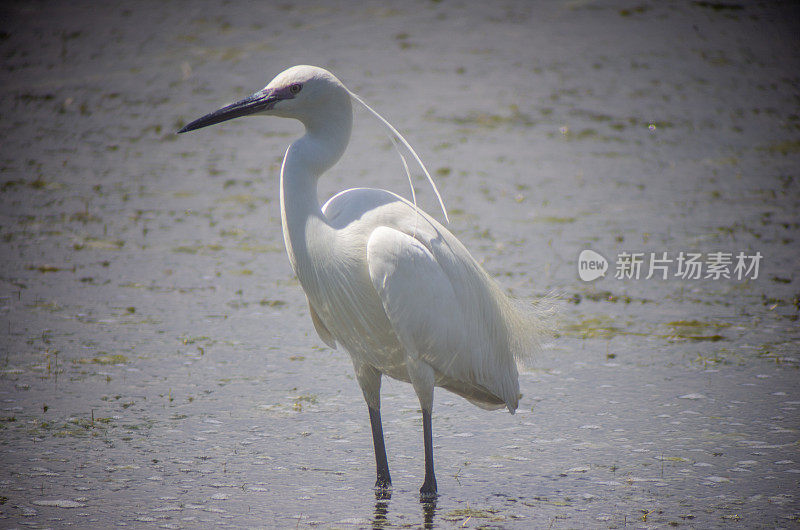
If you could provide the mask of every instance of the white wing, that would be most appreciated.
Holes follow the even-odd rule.
[[[408,354],[417,356],[435,371],[436,384],[456,393],[484,408],[500,408],[506,405],[512,413],[516,408],[518,399],[518,386],[516,365],[506,352],[494,351],[491,337],[486,336],[494,323],[476,322],[476,315],[481,315],[481,308],[468,307],[470,301],[477,301],[475,293],[467,292],[476,282],[470,282],[469,271],[473,263],[470,255],[461,256],[456,253],[464,247],[453,248],[446,244],[435,245],[435,251],[443,263],[434,254],[422,241],[398,230],[384,226],[376,228],[369,237],[367,245],[367,259],[370,277],[394,331]],[[469,263],[463,263],[465,256]]]

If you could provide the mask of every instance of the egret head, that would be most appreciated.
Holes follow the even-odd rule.
[[[308,126],[310,122],[326,113],[337,109],[351,113],[350,94],[341,82],[332,74],[326,70],[315,66],[299,65],[290,68],[276,76],[267,86],[255,93],[241,100],[221,108],[190,123],[177,132],[182,133],[187,132],[242,116],[253,115],[267,115],[298,119]]]
[[[355,94],[349,91],[333,74],[322,68],[305,65],[298,65],[285,70],[277,76],[265,87],[254,94],[195,120],[177,132],[184,133],[239,117],[250,115],[266,115],[293,118],[302,122],[308,131],[322,132],[331,141],[335,140],[337,154],[331,160],[338,160],[349,140],[352,123],[352,101],[356,101],[380,121],[384,126],[391,141],[398,151],[411,187],[412,200],[416,208],[416,200],[409,169],[398,141],[406,147],[421,168],[436,194],[445,217],[449,221],[443,201],[430,174],[410,144],[390,123]]]

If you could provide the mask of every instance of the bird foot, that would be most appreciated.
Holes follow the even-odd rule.
[[[420,489],[420,502],[432,502],[436,500],[438,496],[437,490],[437,486],[435,478],[431,479],[426,478],[425,482]]]
[[[376,481],[374,488],[377,490],[390,490],[392,486],[390,476],[381,476],[379,475]]]

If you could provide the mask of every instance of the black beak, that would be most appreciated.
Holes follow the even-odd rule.
[[[239,117],[249,115],[262,111],[272,109],[275,103],[282,99],[275,91],[269,90],[262,90],[244,99],[226,106],[222,108],[193,121],[178,131],[179,134],[216,124]]]

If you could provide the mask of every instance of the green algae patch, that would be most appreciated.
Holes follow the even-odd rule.
[[[533,219],[534,222],[539,222],[553,224],[568,224],[576,222],[576,217],[563,216],[538,216]]]
[[[77,364],[87,364],[110,365],[128,364],[129,360],[126,356],[119,354],[108,354],[102,353],[97,356],[90,358],[83,358],[72,361]]]
[[[601,291],[592,291],[583,294],[583,297],[590,301],[599,302],[610,302],[615,303],[619,301],[627,304],[636,301],[642,303],[646,303],[650,300],[639,298],[641,299],[635,299],[625,294],[621,295],[615,294],[610,291],[603,290]],[[577,299],[578,303],[581,300]]]
[[[565,335],[585,339],[597,338],[610,339],[619,335],[642,335],[641,333],[629,331],[618,326],[611,317],[600,315],[565,324],[562,328]]]
[[[497,510],[491,509],[484,509],[484,510],[467,507],[468,508],[455,509],[443,515],[442,517],[445,521],[452,522],[456,522],[463,521],[462,526],[465,526],[466,522],[472,519],[487,519],[491,521],[501,521],[506,520],[504,516],[498,514]]]
[[[106,434],[109,427],[113,427],[112,422],[112,418],[96,418],[92,417],[71,417],[64,420],[56,420],[52,421],[46,420],[34,419],[27,422],[27,431],[29,435],[44,438],[49,436],[55,438],[84,438],[90,436],[101,436]]]
[[[794,140],[788,140],[757,148],[760,150],[768,152],[770,154],[779,154],[783,156],[800,153],[800,141]]]
[[[666,338],[670,340],[682,340],[698,342],[715,342],[727,339],[725,336],[719,333],[719,330],[732,326],[730,323],[722,322],[712,322],[696,320],[678,320],[665,324],[671,329]]]
[[[195,245],[180,245],[172,248],[173,252],[189,254],[193,255],[198,254],[208,254],[218,252],[225,248],[219,244],[197,244]]]
[[[73,244],[74,250],[92,249],[93,250],[107,250],[116,251],[120,250],[124,247],[125,243],[123,240],[117,239],[112,239],[88,237]]]
[[[283,251],[283,247],[278,245],[261,244],[243,243],[236,248],[244,252],[248,252],[256,254],[266,253],[281,252]]]
[[[508,114],[496,114],[484,112],[471,112],[465,115],[449,117],[450,118],[433,118],[434,120],[439,121],[451,122],[459,126],[473,128],[479,128],[487,130],[492,130],[503,126],[510,127],[533,127],[537,122],[531,116],[523,112],[515,105],[511,105],[508,107]]]

